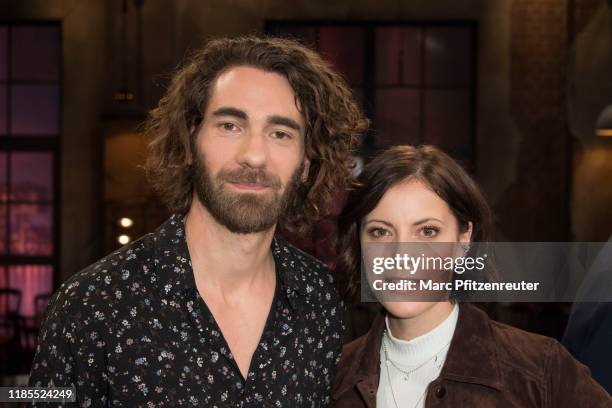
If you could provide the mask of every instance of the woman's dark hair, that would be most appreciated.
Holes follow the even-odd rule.
[[[190,155],[191,138],[197,133],[192,131],[202,120],[215,81],[223,73],[235,66],[249,66],[280,74],[286,78],[294,91],[297,105],[306,123],[305,154],[311,164],[307,181],[300,186],[283,220],[285,229],[299,234],[307,230],[332,204],[338,191],[343,191],[349,179],[355,150],[362,134],[367,128],[368,122],[359,109],[347,84],[317,53],[295,41],[278,38],[247,36],[245,37],[216,39],[209,42],[184,62],[174,75],[165,95],[151,112],[144,131],[150,140],[146,162],[144,167],[152,185],[171,212],[186,214],[191,204],[193,193],[193,170],[187,160]]]
[[[475,242],[485,242],[490,240],[491,212],[486,200],[478,185],[458,163],[438,148],[427,145],[416,147],[404,145],[390,148],[377,155],[371,162],[367,164],[354,182],[348,195],[345,206],[338,219],[337,246],[338,259],[335,271],[338,287],[348,304],[359,301],[359,283],[361,264],[360,231],[361,222],[378,204],[385,193],[398,183],[410,180],[418,180],[433,190],[449,207],[456,218],[461,232],[465,231],[471,221],[472,229],[471,240]]]

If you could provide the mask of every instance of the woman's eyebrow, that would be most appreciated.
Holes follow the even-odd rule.
[[[375,222],[376,222],[384,224],[390,227],[392,227],[394,226],[390,223],[386,221],[377,219],[370,219],[372,220],[368,220],[363,224],[366,225],[370,223]]]
[[[430,221],[435,221],[445,224],[443,221],[437,218],[433,217],[428,217],[414,222],[413,225],[417,225]]]

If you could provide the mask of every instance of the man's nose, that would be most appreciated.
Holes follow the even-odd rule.
[[[243,165],[254,168],[260,168],[265,166],[268,152],[263,132],[255,131],[251,131],[246,134],[240,146],[237,159],[240,164]]]

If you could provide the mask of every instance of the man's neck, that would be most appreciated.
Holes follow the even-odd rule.
[[[270,249],[271,243],[274,233],[274,228],[258,233],[246,234],[233,233],[224,226],[218,223],[205,207],[195,199],[185,219],[186,239],[194,271],[194,276],[197,282],[201,280],[204,273],[207,285],[213,286],[223,291],[231,289],[247,289],[261,278],[269,279],[270,271],[274,271],[274,262]]]

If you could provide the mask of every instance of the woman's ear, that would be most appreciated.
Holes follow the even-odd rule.
[[[473,225],[471,221],[469,221],[466,229],[464,232],[460,233],[459,240],[460,243],[468,244],[472,241],[471,240],[473,229]]]

